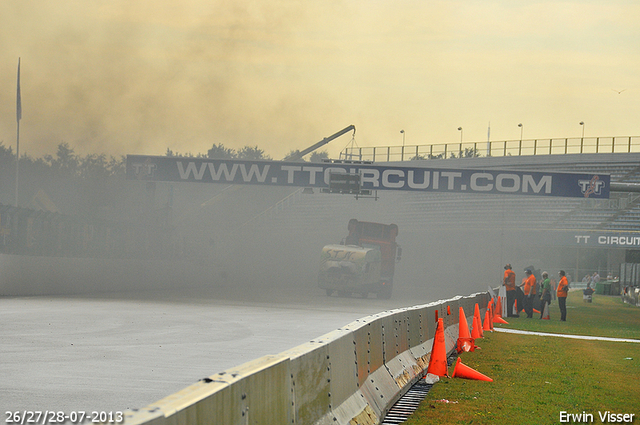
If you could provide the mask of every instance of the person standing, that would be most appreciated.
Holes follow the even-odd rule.
[[[561,314],[561,321],[566,321],[566,313],[567,315],[566,306],[566,302],[568,291],[568,281],[564,270],[560,270],[559,274],[560,278],[560,282],[559,282],[557,290],[557,294],[558,302]]]
[[[520,314],[514,313],[514,304],[516,297],[516,292],[515,275],[510,264],[506,264],[503,269],[505,269],[503,283],[506,289],[507,309],[507,317],[519,317]]]
[[[536,279],[533,274],[531,269],[525,269],[526,279],[523,284],[524,298],[524,309],[527,314],[527,318],[533,318],[533,300],[536,293]]]
[[[541,294],[541,298],[540,319],[542,319],[544,315],[545,307],[550,304],[551,300],[551,282],[549,278],[548,274],[546,271],[542,273]]]

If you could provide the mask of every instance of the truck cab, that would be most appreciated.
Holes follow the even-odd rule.
[[[340,245],[328,245],[323,248],[321,258],[320,270],[318,279],[319,287],[326,290],[327,295],[331,296],[335,291],[340,296],[349,296],[357,292],[366,298],[370,292],[376,293],[378,298],[389,299],[392,293],[394,272],[396,260],[400,259],[401,250],[396,241],[398,233],[398,226],[394,224],[385,224],[359,221],[355,219],[350,219],[348,226],[349,233]]]

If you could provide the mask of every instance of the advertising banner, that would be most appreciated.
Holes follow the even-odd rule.
[[[629,231],[621,232],[591,231],[578,231],[565,234],[565,245],[574,245],[580,247],[596,247],[619,248],[640,248],[640,232],[633,232]]]
[[[331,174],[356,174],[360,176],[361,188],[371,190],[392,190],[434,192],[503,194],[592,198],[609,198],[610,175],[574,173],[461,169],[392,166],[361,163],[321,163],[237,160],[128,155],[126,167],[127,179],[144,181],[241,184],[322,188],[328,188]]]

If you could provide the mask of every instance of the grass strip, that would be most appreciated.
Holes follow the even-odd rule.
[[[492,378],[495,382],[490,382],[453,378],[441,378],[406,424],[411,425],[440,424],[561,424],[561,411],[570,414],[591,414],[594,420],[572,421],[565,423],[609,423],[601,420],[599,415],[606,412],[634,414],[634,423],[640,423],[640,343],[610,342],[485,332],[485,338],[476,341],[481,350],[460,355],[464,364]],[[640,308],[623,304],[618,297],[595,296],[593,303],[583,303],[581,291],[569,295],[567,322],[560,322],[556,302],[552,308],[551,320],[527,319],[522,314],[520,318],[508,318],[509,324],[501,327],[544,332],[640,339]]]
[[[583,302],[581,291],[571,291],[567,301],[567,322],[559,321],[560,313],[557,302],[553,300],[550,310],[550,320],[539,320],[540,315],[535,313],[533,319],[526,319],[526,314],[522,311],[519,318],[505,318],[510,325],[500,325],[501,327],[539,332],[624,338],[640,339],[640,308],[622,302],[620,297],[599,295],[594,295],[592,304]]]

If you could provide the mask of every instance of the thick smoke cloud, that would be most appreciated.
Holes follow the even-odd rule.
[[[235,148],[256,144],[282,156],[291,149],[300,148],[350,123],[346,118],[331,125],[332,117],[324,112],[336,106],[321,95],[322,89],[306,83],[299,66],[296,50],[305,48],[290,39],[314,11],[292,4],[218,2],[132,4],[120,1],[103,6],[85,2],[70,2],[64,7],[54,2],[29,2],[6,5],[5,18],[12,17],[12,24],[0,33],[4,46],[10,46],[3,56],[3,95],[2,116],[11,117],[12,102],[7,102],[15,92],[15,61],[22,56],[23,142],[28,152],[41,153],[64,140],[78,151],[122,154],[140,152],[162,154],[167,147],[180,152],[204,153],[215,142]],[[11,119],[3,121],[3,137],[12,136]],[[308,118],[322,112],[325,125]]]

